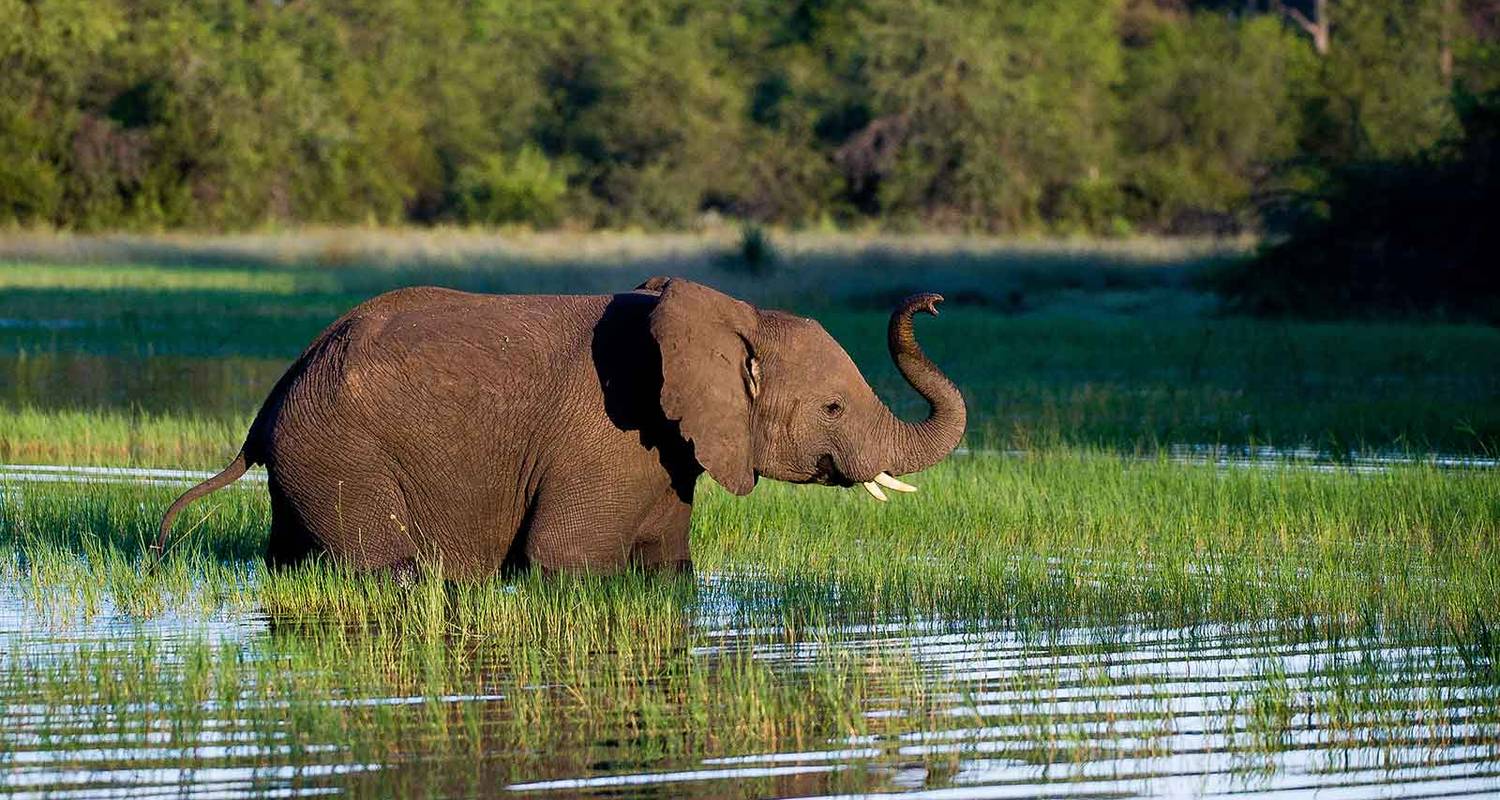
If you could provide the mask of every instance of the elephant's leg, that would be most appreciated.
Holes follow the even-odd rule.
[[[638,541],[631,552],[631,563],[645,570],[691,574],[693,570],[690,552],[686,545],[686,537],[682,537],[680,541]]]
[[[686,536],[691,507],[671,494],[664,481],[652,481],[636,472],[638,484],[623,480],[610,486],[611,492],[602,492],[599,481],[569,480],[542,487],[535,499],[523,534],[526,562],[547,571],[605,573],[619,573],[633,564],[652,565],[681,562],[688,559]]]
[[[407,559],[390,565],[387,569],[393,581],[404,588],[414,587],[421,579],[421,568],[415,559]]]
[[[631,560],[633,564],[646,569],[691,573],[692,565],[689,538],[691,518],[691,504],[682,501],[674,494],[662,500],[646,517],[638,528],[637,537],[632,549]]]
[[[272,476],[273,525],[266,558],[273,565],[297,563],[318,552],[325,552],[338,563],[358,569],[381,569],[409,560],[417,556],[416,531],[405,502],[392,479],[371,469],[351,474],[340,480],[327,475],[280,470]]]
[[[268,566],[274,569],[288,568],[299,564],[321,551],[321,546],[307,529],[277,482],[272,480],[270,486],[272,521],[266,548],[265,559]]]
[[[620,572],[627,566],[633,537],[634,520],[617,517],[619,510],[606,504],[554,503],[539,498],[525,533],[525,562],[547,572],[610,574]]]

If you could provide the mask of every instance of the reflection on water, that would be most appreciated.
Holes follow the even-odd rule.
[[[367,697],[358,686],[327,686],[321,696],[287,696],[270,686],[318,663],[293,659],[318,633],[288,631],[255,614],[137,620],[107,612],[84,622],[43,630],[16,597],[0,594],[0,679],[4,679],[0,787],[21,797],[58,793],[234,796],[320,793],[642,797],[809,796],[875,791],[929,797],[1130,796],[1250,794],[1355,797],[1492,795],[1500,790],[1500,704],[1493,681],[1475,675],[1464,656],[1437,642],[1309,635],[1262,624],[1162,630],[1131,625],[1025,634],[1004,628],[926,624],[870,624],[787,639],[745,623],[733,579],[701,580],[691,647],[681,655],[705,666],[745,656],[786,680],[840,657],[871,665],[863,716],[882,723],[876,734],[829,737],[819,745],[782,751],[724,740],[707,752],[662,744],[693,739],[695,718],[690,697],[628,726],[636,737],[587,742],[580,752],[520,753],[516,741],[487,733],[536,710],[513,692],[554,691],[567,698],[569,687],[507,686],[481,640],[450,643],[434,653],[478,674],[462,693],[441,676],[425,690]],[[366,706],[376,722],[422,713],[473,725],[474,752],[457,753],[411,738],[383,743],[376,757],[351,746],[355,731],[312,744],[290,734],[314,722],[308,708]],[[189,713],[202,715],[189,742],[170,700],[122,703],[114,684],[161,672],[181,675],[180,687],[197,688],[206,658],[262,667],[254,681],[216,689],[204,682]],[[45,677],[47,663],[115,666],[80,693],[59,693],[69,679],[15,680],[20,662]],[[256,704],[275,706],[258,725],[228,711]],[[918,720],[897,697],[922,692],[930,715]],[[882,670],[891,658],[913,664],[913,674]],[[597,671],[609,673],[611,653],[597,653]],[[572,720],[565,715],[535,717],[528,725]],[[385,658],[353,646],[345,658]],[[110,651],[137,654],[109,662]]]
[[[286,359],[241,357],[203,358],[168,356],[108,356],[68,353],[0,354],[0,406],[46,409],[119,409],[187,413],[199,417],[247,416],[253,413],[290,362]]]
[[[1384,471],[1397,466],[1423,465],[1439,469],[1464,470],[1500,468],[1500,458],[1468,454],[1431,452],[1416,454],[1396,451],[1371,453],[1359,451],[1337,453],[1310,447],[1282,448],[1266,446],[1230,446],[1201,444],[1174,444],[1167,447],[1167,453],[1175,462],[1193,464],[1211,464],[1223,467],[1276,467],[1295,466],[1322,471],[1349,471],[1371,473]]]

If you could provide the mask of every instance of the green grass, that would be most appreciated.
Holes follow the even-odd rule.
[[[1458,680],[1442,655],[1362,656],[1312,648],[1323,666],[1289,675],[1272,660],[1298,640],[1269,639],[1246,652],[1267,662],[1213,688],[1213,704],[1202,714],[1177,701],[1191,686],[1122,682],[1108,641],[1082,648],[1057,646],[1034,667],[975,683],[924,676],[919,660],[898,650],[860,654],[826,640],[803,643],[817,652],[791,671],[743,648],[698,655],[680,645],[631,648],[624,637],[606,659],[564,637],[517,648],[511,642],[356,633],[281,631],[256,644],[144,638],[76,645],[55,653],[0,656],[0,695],[28,711],[0,730],[8,753],[45,753],[58,769],[143,761],[158,769],[295,764],[316,787],[319,767],[370,765],[379,773],[344,777],[336,783],[356,793],[485,793],[511,782],[625,771],[702,769],[760,754],[850,750],[836,762],[857,767],[890,761],[950,776],[963,762],[999,751],[1064,783],[1078,779],[1095,759],[1170,759],[1176,732],[1202,727],[1253,781],[1275,772],[1277,757],[1298,752],[1304,723],[1319,722],[1319,748],[1348,769],[1362,762],[1436,764],[1456,750],[1484,771],[1485,743],[1500,722],[1494,690]],[[699,782],[678,789],[706,796],[762,796],[780,792],[764,778]],[[886,788],[880,768],[824,777],[831,792]],[[1102,696],[1124,687],[1140,694],[1123,709],[1045,702],[1049,696]],[[1077,669],[1067,661],[1087,654],[1098,668]],[[238,752],[227,756],[213,752],[219,743],[238,743]],[[111,743],[91,756],[87,741]],[[588,594],[576,606],[599,602]]]
[[[335,267],[271,262],[240,266],[0,263],[0,429],[6,458],[207,467],[222,463],[238,447],[242,427],[283,369],[323,326],[361,300],[398,285],[433,283],[484,291],[618,291],[655,272],[683,272],[769,306],[789,307],[818,318],[850,352],[883,397],[907,416],[921,413],[921,403],[902,383],[884,350],[884,326],[890,305],[910,290],[936,289],[950,296],[941,318],[918,323],[923,346],[963,389],[971,408],[970,445],[1003,448],[1075,445],[1148,453],[1170,443],[1309,446],[1341,455],[1354,451],[1500,453],[1500,329],[1440,324],[1296,323],[1218,317],[1192,285],[1202,258],[1126,258],[1108,249],[964,248],[961,240],[945,249],[812,249],[770,276],[751,276],[724,268],[708,256],[664,252],[620,262],[587,251],[573,259],[506,256],[502,259]],[[108,442],[86,441],[74,411],[101,411]],[[121,446],[121,425],[157,429],[146,448]],[[199,436],[217,423],[226,429],[222,439]]]
[[[969,445],[1005,449],[1072,445],[1148,453],[1173,443],[1240,445],[1310,446],[1340,455],[1358,451],[1500,454],[1500,332],[1483,328],[1388,326],[1278,326],[1235,320],[1197,320],[1165,325],[1139,320],[1059,320],[1008,317],[980,310],[961,309],[921,324],[923,345],[964,390],[970,409]],[[222,464],[239,448],[249,419],[291,358],[138,357],[44,354],[0,358],[0,368],[14,377],[0,391],[0,458],[38,462],[133,464],[206,468]],[[820,318],[848,348],[882,397],[908,419],[922,414],[922,403],[901,380],[882,349],[883,313],[833,311]]]
[[[155,766],[190,768],[202,758],[198,747],[228,738],[260,745],[246,750],[249,764],[295,763],[304,769],[324,764],[399,764],[421,757],[443,759],[448,772],[466,762],[511,780],[546,769],[584,769],[605,750],[641,763],[745,752],[745,748],[794,749],[896,728],[901,722],[870,720],[861,713],[864,704],[913,678],[909,664],[892,658],[854,659],[831,654],[797,675],[784,675],[740,652],[711,659],[694,659],[683,649],[616,652],[603,668],[584,667],[583,653],[562,645],[524,651],[406,636],[400,642],[378,636],[280,637],[262,658],[246,659],[239,643],[168,645],[152,638],[77,647],[61,657],[23,657],[0,660],[0,694],[47,708],[26,727],[39,741],[26,743],[58,753],[65,764],[80,733],[103,736],[157,755]],[[895,710],[925,715],[926,692],[905,692]],[[145,732],[156,731],[164,741],[147,744]]]
[[[0,413],[0,463],[138,465],[163,467],[202,468],[221,465],[235,456],[249,426],[250,415],[228,419],[128,413],[119,411],[45,411],[25,407]]]
[[[995,747],[1059,780],[1078,780],[1096,760],[1181,758],[1177,735],[1202,729],[1243,780],[1267,780],[1304,747],[1310,725],[1335,774],[1369,760],[1426,769],[1459,755],[1481,766],[1500,749],[1500,644],[1493,636],[1500,596],[1500,483],[1487,474],[1404,467],[1377,474],[1193,466],[1063,450],[1020,458],[957,458],[925,474],[922,491],[879,506],[856,492],[768,484],[743,500],[708,487],[694,522],[694,555],[705,582],[683,577],[548,578],[539,574],[452,586],[430,569],[409,586],[320,564],[269,575],[256,559],[268,518],[260,489],[223,491],[193,510],[183,540],[158,570],[142,569],[141,553],[171,488],[14,485],[0,511],[0,583],[37,623],[66,633],[99,618],[147,627],[36,648],[48,634],[12,635],[0,659],[0,699],[27,713],[0,727],[0,742],[74,766],[83,733],[112,743],[104,763],[190,769],[226,763],[206,746],[228,736],[246,745],[228,764],[299,766],[311,786],[330,784],[359,793],[484,792],[515,781],[704,767],[718,759],[853,747],[863,754],[838,761],[866,767],[817,777],[821,791],[887,789],[879,763],[921,764],[937,782]],[[769,777],[687,784],[705,796],[761,796],[789,790]],[[264,616],[269,629],[248,639],[191,632]],[[317,777],[320,766],[379,764],[379,773]],[[160,619],[188,633],[165,639],[148,627]],[[1133,638],[1154,631],[1181,631],[1145,648]],[[1202,666],[1154,672],[1152,662]]]
[[[431,234],[329,231],[276,236],[14,239],[0,245],[0,288],[0,415],[92,408],[171,419],[161,425],[196,427],[195,417],[237,422],[251,415],[282,370],[324,325],[368,296],[399,286],[430,282],[475,291],[592,293],[625,290],[651,274],[684,274],[769,307],[785,307],[817,317],[844,345],[884,397],[905,413],[920,413],[920,404],[903,385],[884,351],[884,319],[897,299],[914,290],[940,290],[950,299],[941,318],[918,324],[923,345],[964,390],[971,404],[971,443],[1002,448],[1068,444],[1140,451],[1171,443],[1307,445],[1341,454],[1355,449],[1500,453],[1500,330],[1462,325],[1274,322],[1215,317],[1215,302],[1196,288],[1204,271],[1244,250],[1193,243],[1024,243],[958,238],[892,239],[803,235],[783,238],[780,266],[767,276],[738,271],[723,255],[734,242],[709,236],[644,237],[627,235],[496,237],[452,231]],[[220,444],[186,441],[180,448],[191,466],[216,464],[238,444],[238,435]],[[62,419],[56,435],[25,423],[66,450],[70,421]],[[79,459],[126,464],[114,455],[89,456],[87,444],[78,447]]]
[[[1500,623],[1500,482],[1487,472],[1453,473],[1416,465],[1372,474],[1281,469],[1222,469],[1060,450],[1021,458],[959,457],[921,475],[922,492],[879,506],[858,492],[764,483],[749,500],[736,500],[704,480],[692,535],[695,563],[704,572],[735,578],[739,606],[775,609],[769,624],[786,628],[875,619],[931,619],[1053,627],[1141,620],[1172,626],[1271,619],[1332,625],[1409,624],[1428,630]],[[207,593],[214,598],[241,591],[244,568],[225,568],[257,559],[268,524],[268,506],[261,488],[225,491],[194,507],[180,528],[187,531],[162,574],[142,578],[137,560],[175,489],[130,487],[75,488],[47,484],[10,487],[18,502],[0,506],[0,540],[16,584],[69,587],[99,575],[120,575],[129,592],[111,599],[116,607],[181,608],[182,601],[150,600],[154,593]],[[256,577],[249,601],[273,614],[306,612],[350,623],[387,613],[407,613],[405,594],[382,578],[350,578],[317,569]],[[458,598],[509,603],[511,594],[484,585]],[[492,614],[481,604],[463,611],[462,618],[488,632]],[[108,577],[89,591],[108,589]]]

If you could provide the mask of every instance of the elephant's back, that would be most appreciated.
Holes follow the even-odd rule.
[[[581,364],[587,364],[590,334],[609,302],[609,297],[484,295],[433,287],[412,287],[382,294],[355,307],[328,327],[313,341],[273,390],[252,427],[247,443],[253,462],[269,463],[285,455],[286,447],[337,446],[341,438],[379,439],[385,448],[425,453],[463,450],[471,455],[477,430],[515,430],[515,418],[541,421],[526,430],[539,433],[560,406],[575,404]]]
[[[329,411],[380,422],[396,412],[408,419],[439,417],[463,418],[487,411],[519,411],[524,407],[546,402],[561,373],[576,362],[605,303],[605,298],[554,296],[481,295],[433,287],[417,287],[385,293],[360,305],[329,327],[300,359],[301,380],[291,395],[311,405],[329,406]]]

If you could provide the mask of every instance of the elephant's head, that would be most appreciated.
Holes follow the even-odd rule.
[[[879,400],[849,356],[817,322],[778,311],[763,311],[700,284],[676,278],[649,282],[644,288],[660,290],[660,300],[651,315],[651,331],[662,352],[662,409],[694,446],[696,458],[717,482],[737,495],[749,494],[758,476],[792,482],[847,486],[862,484],[878,499],[885,499],[880,487],[911,491],[911,487],[891,477],[924,469],[951,453],[959,441],[966,423],[966,408],[958,390],[921,351],[912,332],[912,315],[919,310],[935,315],[940,296],[926,293],[908,298],[891,316],[888,340],[891,354],[903,376],[932,406],[927,420],[914,424],[900,420]]]

